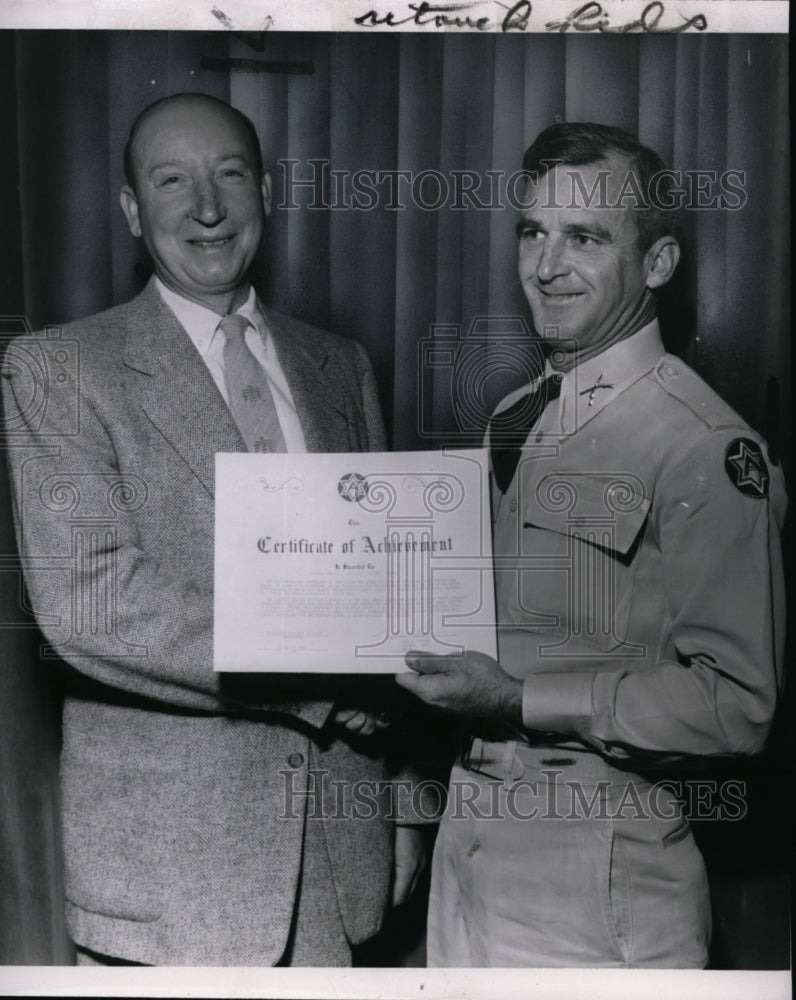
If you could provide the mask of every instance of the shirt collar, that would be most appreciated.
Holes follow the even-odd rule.
[[[254,288],[250,286],[248,295],[246,301],[235,311],[246,318],[259,330],[262,320],[261,316],[259,312]]]
[[[206,306],[188,299],[169,288],[156,276],[155,283],[161,296],[183,326],[202,357],[208,354],[221,317]],[[262,321],[259,316],[254,288],[250,286],[246,301],[235,311],[251,321],[256,329],[260,330]]]
[[[653,368],[665,353],[657,318],[632,335],[565,373],[562,382],[555,429],[563,434],[571,434],[603,409],[628,387]]]

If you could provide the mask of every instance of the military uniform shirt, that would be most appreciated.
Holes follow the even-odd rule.
[[[683,362],[665,353],[656,321],[565,375],[559,400],[549,403],[529,437],[507,494],[492,489],[499,659],[508,673],[524,679],[523,720],[527,729],[561,743],[595,748],[615,760],[646,753],[663,757],[759,752],[766,740],[782,675],[785,606],[779,535],[787,505],[781,470],[770,462],[762,439]]]

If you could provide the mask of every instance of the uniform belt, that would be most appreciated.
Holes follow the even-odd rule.
[[[542,775],[546,780],[567,781],[571,780],[589,784],[606,781],[614,785],[625,785],[629,783],[643,781],[637,774],[619,769],[596,752],[586,749],[576,749],[548,744],[541,745],[515,740],[489,741],[474,736],[469,746],[460,757],[460,765],[467,770],[478,775],[503,781],[517,781],[532,775]]]

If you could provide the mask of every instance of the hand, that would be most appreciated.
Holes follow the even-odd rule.
[[[400,906],[409,899],[425,866],[426,860],[426,849],[424,835],[422,829],[410,826],[395,826],[395,852],[392,906]]]
[[[387,713],[376,713],[372,711],[353,708],[337,708],[333,716],[334,723],[345,729],[348,733],[363,736],[370,736],[375,732],[390,726],[391,720]]]
[[[461,655],[446,656],[412,651],[406,655],[406,663],[416,674],[401,673],[396,675],[396,682],[430,705],[460,715],[501,721],[522,727],[522,681],[509,675],[496,660],[482,653],[471,651]]]

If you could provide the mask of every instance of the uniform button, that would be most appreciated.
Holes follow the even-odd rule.
[[[287,760],[288,764],[293,768],[297,768],[303,765],[305,760],[304,755],[298,752],[290,754]]]
[[[516,512],[518,508],[518,500],[515,498],[510,501],[509,508],[512,513]]]
[[[672,376],[676,375],[677,373],[676,369],[668,365],[665,369],[665,374]]]

